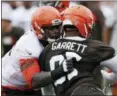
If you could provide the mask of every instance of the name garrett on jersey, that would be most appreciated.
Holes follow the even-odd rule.
[[[53,43],[52,44],[52,50],[64,49],[74,51],[78,51],[76,52],[81,51],[81,53],[83,53],[87,47],[87,45],[82,44],[74,42],[55,42]]]

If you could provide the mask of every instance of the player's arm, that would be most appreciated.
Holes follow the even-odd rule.
[[[40,73],[40,67],[37,59],[33,58],[24,58],[19,60],[20,64],[20,68],[24,78],[27,84],[28,88],[32,88],[32,82],[33,76],[34,76],[38,73]]]
[[[56,80],[63,76],[72,71],[73,67],[72,60],[64,60],[64,62],[55,70],[49,72],[43,71],[41,71],[41,72],[34,75],[32,81],[32,87],[35,88],[40,88],[45,86],[49,84],[54,82]]]
[[[46,50],[45,48],[41,54],[40,54],[39,58],[40,66],[42,71],[41,72],[34,75],[32,81],[32,87],[35,88],[40,88],[45,86],[49,84],[54,82],[54,81],[67,74],[67,72],[68,72],[72,71],[73,67],[72,60],[71,61],[69,60],[64,60],[60,66],[54,70],[47,72],[46,70],[48,69],[45,68],[46,64],[46,60],[45,59],[50,49],[49,46],[46,46]]]
[[[42,71],[40,70],[40,66],[38,60],[33,58],[29,58],[27,59],[20,59],[20,67],[24,78],[27,83],[29,89],[30,88],[36,88],[38,85],[38,88],[40,88],[50,83],[52,83],[53,79],[52,78],[53,74],[51,77],[51,72]],[[53,70],[52,74],[54,72],[55,73]]]
[[[30,88],[36,88],[34,87],[38,86],[38,88],[42,87],[50,83],[52,83],[52,79],[53,80],[51,76],[50,72],[41,71],[40,68],[40,66],[38,60],[34,58],[29,58],[27,59],[20,59],[20,67],[24,78],[27,83],[29,89]]]

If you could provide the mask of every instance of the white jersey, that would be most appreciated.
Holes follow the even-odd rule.
[[[14,46],[2,59],[2,86],[5,87],[13,87],[21,89],[27,89],[27,84],[23,77],[23,75],[20,69],[19,59],[20,61],[20,59],[31,58],[38,58],[40,54],[43,49],[43,47],[41,43],[39,41],[37,37],[34,33],[30,31],[30,32],[27,33],[22,36],[17,42]]]

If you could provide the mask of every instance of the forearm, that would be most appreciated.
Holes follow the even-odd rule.
[[[67,74],[60,69],[62,68],[57,68],[57,69],[49,72],[43,71],[41,71],[41,72],[34,75],[32,79],[32,87],[35,88],[40,88],[45,86],[49,84],[54,82],[56,80],[65,75]]]
[[[40,88],[45,86],[53,82],[53,79],[51,77],[51,72],[41,71],[41,72],[34,75],[32,79],[32,87],[35,88]]]
[[[68,73],[72,71],[71,69],[73,68],[72,64],[73,65],[71,60],[66,60],[68,61],[65,60],[62,65],[61,65],[57,68],[54,70],[48,72],[46,71],[42,71],[34,75],[32,79],[32,87],[35,88],[40,88],[45,86],[51,83],[52,83],[63,76],[64,76]],[[64,67],[63,65],[64,63]]]

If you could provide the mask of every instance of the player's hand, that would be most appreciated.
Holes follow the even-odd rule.
[[[68,60],[67,59],[63,61],[62,64],[61,64],[64,72],[68,72],[69,73],[73,71],[73,63],[72,59]]]
[[[72,59],[68,60],[64,60],[60,66],[54,70],[51,71],[51,78],[54,80],[56,80],[63,76],[64,76],[68,73],[70,73],[73,69],[73,64]]]

